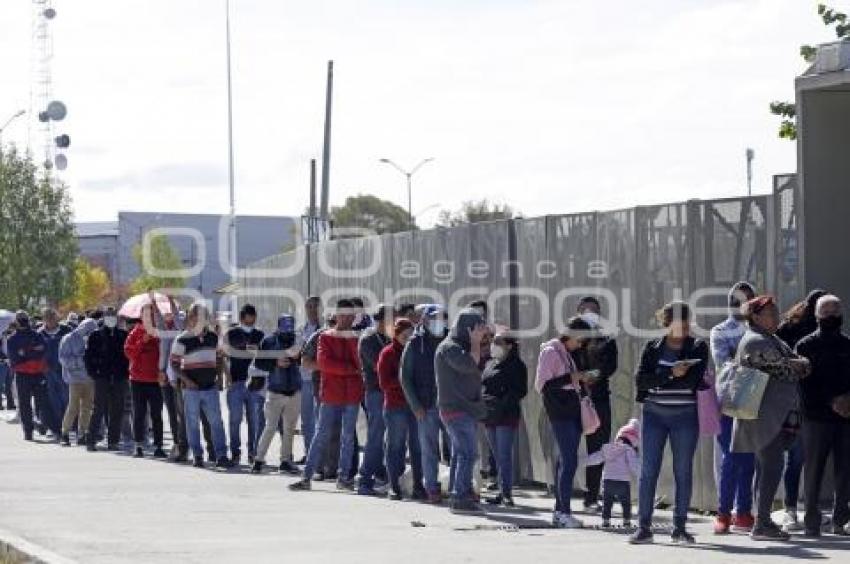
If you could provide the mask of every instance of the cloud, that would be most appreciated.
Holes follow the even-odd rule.
[[[227,175],[226,169],[215,163],[172,163],[158,166],[139,172],[103,178],[83,180],[80,184],[80,190],[107,191],[127,189],[151,191],[167,191],[175,188],[206,189],[226,181]]]

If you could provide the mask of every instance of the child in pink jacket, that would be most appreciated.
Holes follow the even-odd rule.
[[[621,503],[623,515],[623,525],[627,528],[631,528],[631,478],[637,478],[639,471],[639,463],[638,446],[640,438],[640,422],[636,419],[632,419],[618,431],[615,441],[604,445],[600,450],[590,455],[587,461],[588,466],[604,464],[603,475],[603,499],[602,524],[604,528],[610,527],[611,512],[615,500]]]

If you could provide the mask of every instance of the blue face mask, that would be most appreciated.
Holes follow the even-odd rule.
[[[429,321],[429,331],[434,335],[439,337],[443,337],[446,333],[446,324],[445,320],[441,319],[434,319]]]

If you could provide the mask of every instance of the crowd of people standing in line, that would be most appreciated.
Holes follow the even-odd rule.
[[[700,434],[699,393],[713,384],[710,375],[730,361],[765,372],[769,377],[757,419],[721,418],[717,444],[721,454],[715,533],[747,532],[756,540],[783,540],[801,527],[808,537],[822,534],[821,489],[830,454],[834,464],[834,505],[830,526],[833,534],[850,535],[850,340],[842,332],[842,307],[839,298],[822,291],[813,292],[782,320],[775,299],[740,281],[729,290],[729,317],[712,329],[708,343],[691,335],[692,312],[684,302],[670,302],[658,312],[664,335],[645,344],[634,378],[639,415],[613,433],[609,380],[618,370],[617,342],[602,329],[600,304],[592,295],[581,299],[561,335],[541,344],[536,373],[530,381],[515,333],[490,324],[486,301],[474,302],[456,314],[451,326],[446,308],[438,304],[381,305],[369,316],[359,298],[338,300],[331,315],[323,316],[320,300],[312,296],[305,303],[306,320],[299,326],[292,315],[280,314],[273,334],[258,330],[256,308],[245,304],[234,326],[212,320],[207,306],[197,302],[181,313],[174,301],[162,312],[153,298],[136,319],[120,318],[114,308],[89,312],[82,321],[70,316],[63,324],[54,310],[46,309],[37,323],[21,310],[3,337],[0,387],[10,408],[17,406],[25,440],[33,440],[36,430],[70,447],[72,435],[90,451],[118,449],[130,437],[134,456],[160,458],[227,469],[240,464],[244,450],[253,473],[264,472],[273,436],[281,434],[280,472],[298,478],[289,489],[308,492],[316,480],[336,480],[336,487],[362,495],[445,503],[439,475],[441,459],[449,463],[448,507],[465,515],[483,511],[472,480],[480,454],[494,479],[488,504],[513,507],[514,449],[529,383],[541,397],[556,446],[554,527],[579,529],[584,524],[572,514],[571,502],[582,437],[588,453],[583,504],[586,513],[601,513],[603,526],[610,526],[614,502],[621,503],[624,525],[631,528],[631,482],[638,480],[638,524],[629,541],[636,544],[653,542],[652,520],[658,479],[669,442],[675,486],[672,541],[688,545],[695,540],[686,528],[693,483],[693,462]],[[770,519],[773,500],[784,477],[786,514],[781,524]],[[361,408],[366,412],[367,432],[361,459],[356,427]],[[805,466],[805,516],[800,524],[797,509],[801,470]],[[295,462],[292,445],[300,421],[306,457]],[[167,411],[173,443],[170,454],[164,450],[163,408]],[[409,464],[413,487],[406,493],[401,482]],[[222,414],[222,390],[228,414]],[[243,447],[243,419],[248,437]]]

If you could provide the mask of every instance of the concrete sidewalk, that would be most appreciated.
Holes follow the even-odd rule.
[[[656,546],[627,546],[624,533],[593,530],[555,530],[548,527],[552,502],[537,492],[518,492],[516,510],[491,510],[486,517],[454,517],[445,509],[408,502],[393,502],[336,492],[330,483],[315,483],[313,492],[292,493],[284,487],[294,479],[271,474],[251,476],[246,469],[225,473],[103,452],[92,454],[80,448],[62,448],[54,444],[23,442],[19,426],[0,422],[0,529],[69,560],[85,563],[156,562],[345,562],[455,563],[584,562],[595,564],[706,562],[781,562],[786,558],[850,561],[850,541],[827,536],[817,542],[796,538],[790,543],[755,543],[740,535],[719,538],[711,535],[710,518],[695,517],[692,528],[699,544],[691,548],[673,546],[666,535],[656,535]],[[599,524],[599,517],[579,515],[590,528]],[[662,513],[658,521],[663,524],[669,516]]]

